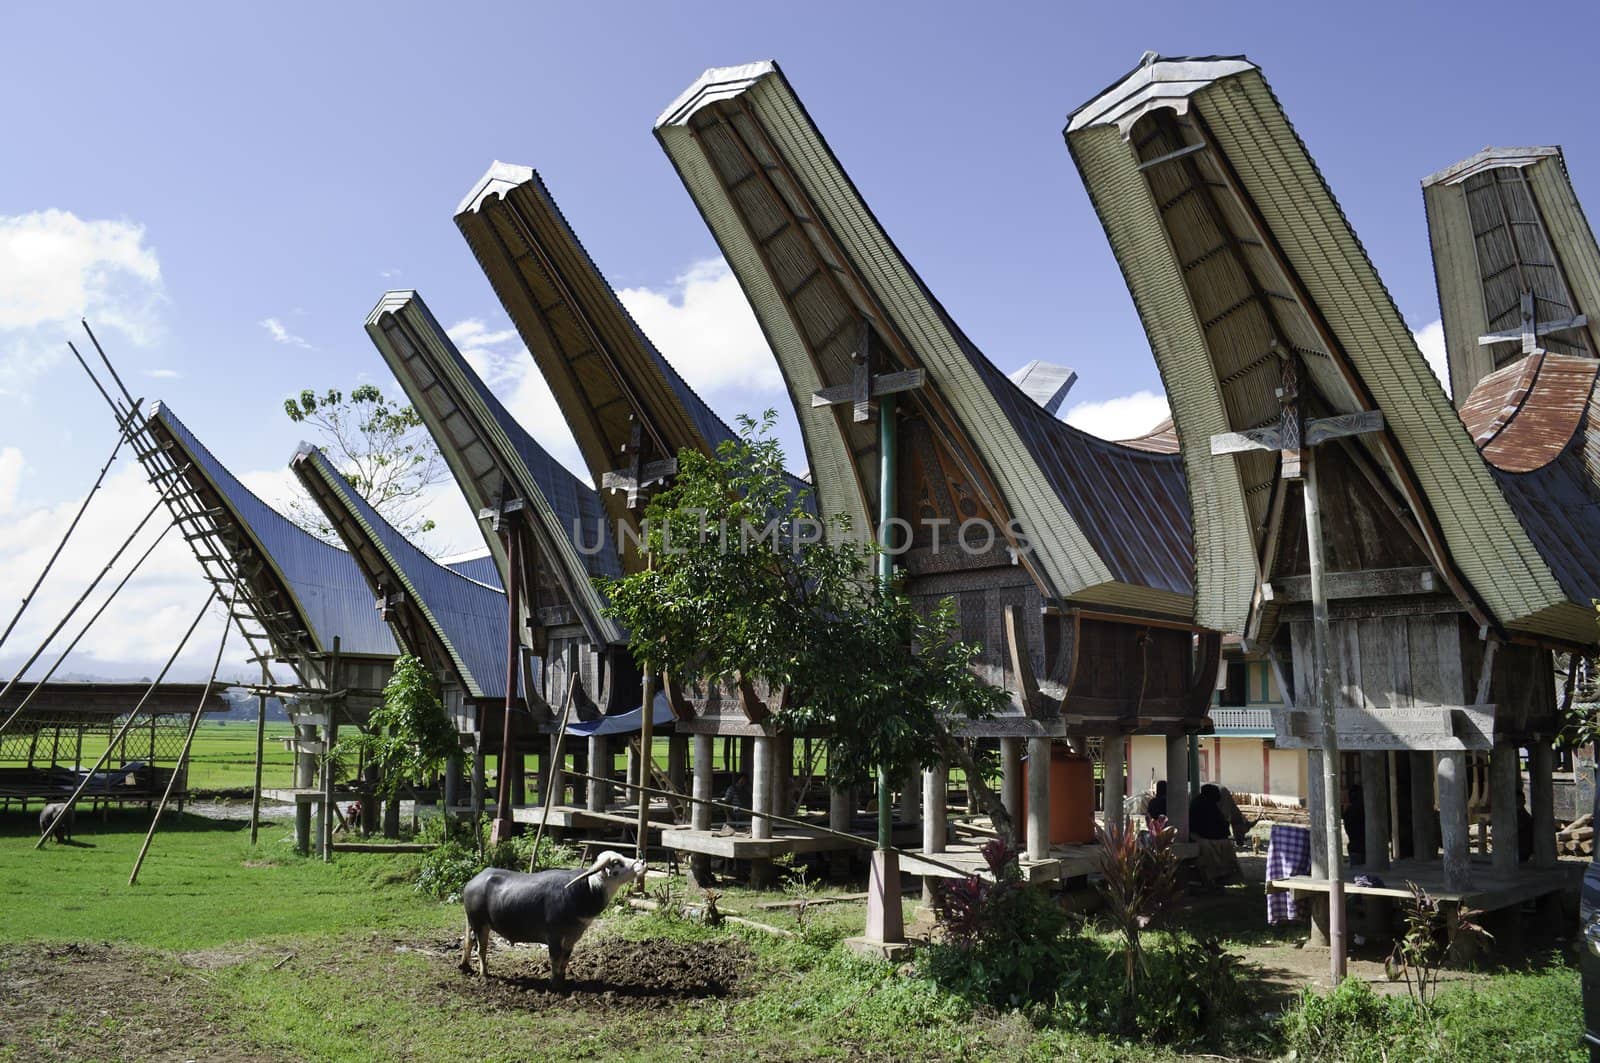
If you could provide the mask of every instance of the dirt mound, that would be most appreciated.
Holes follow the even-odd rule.
[[[580,943],[568,964],[566,993],[558,994],[551,988],[548,958],[543,949],[491,947],[489,981],[454,971],[446,984],[455,993],[505,1008],[538,1009],[554,1006],[630,1007],[644,1009],[669,1006],[681,1001],[724,997],[736,992],[752,961],[748,947],[736,939],[690,942],[661,939],[643,941],[603,938]]]

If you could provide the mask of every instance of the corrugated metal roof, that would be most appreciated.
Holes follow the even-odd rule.
[[[503,590],[499,570],[493,554],[486,552],[472,556],[447,559],[440,561],[446,567],[459,574],[499,590]]]
[[[664,113],[655,130],[748,294],[777,355],[801,422],[823,506],[869,528],[876,505],[876,427],[814,412],[810,396],[822,386],[848,380],[863,321],[929,376],[929,386],[911,399],[975,454],[999,492],[998,502],[1026,525],[1033,558],[1048,597],[1094,596],[1168,615],[1191,616],[1192,561],[1183,478],[1177,460],[1132,451],[1080,433],[1047,414],[991,363],[959,329],[884,232],[775,63],[710,70]]]
[[[503,498],[522,498],[529,504],[550,571],[560,580],[588,633],[599,643],[619,643],[624,636],[613,620],[603,615],[604,600],[592,582],[594,577],[620,575],[621,567],[608,519],[595,491],[561,466],[509,413],[458,351],[415,291],[388,292],[369,316],[366,329],[438,443],[474,511],[493,506]],[[485,530],[485,540],[505,580],[503,548],[498,537]]]
[[[444,653],[428,653],[421,647],[407,647],[427,661],[442,658],[452,661],[463,688],[474,698],[503,699],[506,693],[507,603],[505,594],[437,563],[387,522],[348,482],[317,447],[302,443],[291,463],[366,574],[369,610],[374,597],[400,590],[421,613]]]
[[[372,595],[354,559],[345,551],[316,539],[262,501],[233,476],[164,403],[152,408],[152,419],[166,432],[225,505],[234,522],[275,570],[319,652],[332,652],[335,635],[339,637],[342,654],[393,657],[399,652],[391,633],[373,609]]]
[[[1168,417],[1144,435],[1118,441],[1124,446],[1156,453],[1175,454],[1180,452],[1180,444],[1173,419]]]
[[[1441,570],[1465,583],[1470,608],[1474,592],[1496,620],[1509,626],[1531,623],[1565,601],[1561,589],[1494,483],[1329,189],[1260,73],[1251,63],[1195,76],[1194,61],[1154,59],[1072,119],[1067,138],[1135,298],[1185,440],[1270,425],[1278,418],[1278,351],[1292,349],[1304,367],[1300,388],[1337,414],[1377,407],[1385,416],[1385,431],[1360,440],[1402,499],[1417,513]],[[1184,451],[1198,520],[1201,613],[1237,631],[1247,618],[1256,585],[1254,531],[1262,523],[1275,471],[1270,454],[1214,457],[1191,445]],[[1173,64],[1185,92],[1131,108],[1124,103],[1165,64]]]

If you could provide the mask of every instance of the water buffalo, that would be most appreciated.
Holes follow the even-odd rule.
[[[470,975],[473,943],[477,941],[480,974],[487,979],[487,953],[491,929],[512,943],[544,943],[549,950],[553,987],[559,991],[565,988],[566,964],[577,941],[623,887],[644,877],[645,863],[607,850],[586,870],[557,869],[528,874],[496,868],[485,868],[464,887],[462,895],[467,921],[460,969]]]
[[[54,832],[54,838],[59,843],[71,841],[75,821],[74,810],[67,803],[48,803],[41,811],[39,821],[40,836],[43,837],[49,834],[58,817],[63,817]]]

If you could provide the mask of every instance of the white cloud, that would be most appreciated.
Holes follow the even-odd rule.
[[[380,278],[389,279],[399,276],[401,272],[399,269],[387,269],[379,271]]]
[[[1439,380],[1448,395],[1451,389],[1448,367],[1448,360],[1442,324],[1442,320],[1435,320],[1414,333],[1415,340],[1430,368]]]
[[[1115,440],[1130,439],[1147,433],[1171,414],[1166,396],[1146,389],[1134,393],[1097,402],[1081,402],[1070,407],[1064,418],[1069,424],[1102,438]]]
[[[84,317],[103,335],[109,329],[140,346],[153,342],[160,333],[158,311],[165,300],[157,252],[146,244],[144,227],[127,221],[85,220],[70,212],[53,209],[16,215],[0,215],[0,393],[19,391],[65,354],[65,343]]]
[[[157,368],[143,371],[143,375],[150,378],[159,379],[181,379],[183,375],[180,371],[167,368]]]
[[[783,380],[754,314],[729,266],[720,257],[696,262],[664,291],[642,288],[624,288],[617,295],[648,337],[701,395],[734,394],[744,397],[752,391],[782,394]]]
[[[277,317],[268,317],[258,322],[259,326],[265,329],[277,343],[309,349],[313,349],[311,344],[301,337],[290,332]]]
[[[517,420],[552,456],[586,483],[590,482],[587,470],[563,413],[544,377],[513,328],[494,328],[480,318],[469,318],[448,327],[446,331],[465,359]],[[462,548],[456,536],[451,535],[452,545]]]
[[[0,448],[0,514],[9,513],[15,506],[20,490],[21,475],[23,467],[23,457],[21,451],[15,447]]]

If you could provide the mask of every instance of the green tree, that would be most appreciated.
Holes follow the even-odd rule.
[[[393,799],[407,782],[439,773],[448,757],[460,753],[460,739],[439,698],[436,681],[420,658],[404,654],[396,660],[392,675],[384,689],[384,702],[370,712],[367,730],[339,740],[332,749],[335,762],[348,765],[351,759],[361,760],[371,770],[377,795]]]
[[[882,766],[895,779],[943,760],[963,766],[984,808],[1002,832],[1010,832],[1010,820],[966,748],[950,731],[951,721],[989,717],[1009,700],[1007,693],[981,680],[970,667],[978,648],[953,639],[954,608],[948,599],[924,611],[897,586],[885,586],[871,574],[876,548],[855,535],[846,517],[818,521],[807,509],[809,491],[796,491],[783,473],[783,453],[772,432],[776,414],[769,410],[761,421],[741,417],[739,438],[722,443],[714,456],[680,451],[678,476],[647,506],[643,536],[652,567],[622,578],[600,581],[614,616],[627,628],[634,657],[684,683],[766,689],[768,706],[788,731],[829,735],[828,774],[835,785],[862,785]]]
[[[413,406],[392,403],[375,384],[363,384],[347,394],[332,388],[320,395],[309,389],[284,401],[284,411],[291,421],[317,428],[321,437],[317,442],[346,479],[389,523],[413,540],[431,531],[436,524],[424,513],[426,489],[448,477],[448,471],[437,447]],[[319,508],[298,497],[291,504],[290,517],[308,531],[329,542],[338,542],[334,532]]]

